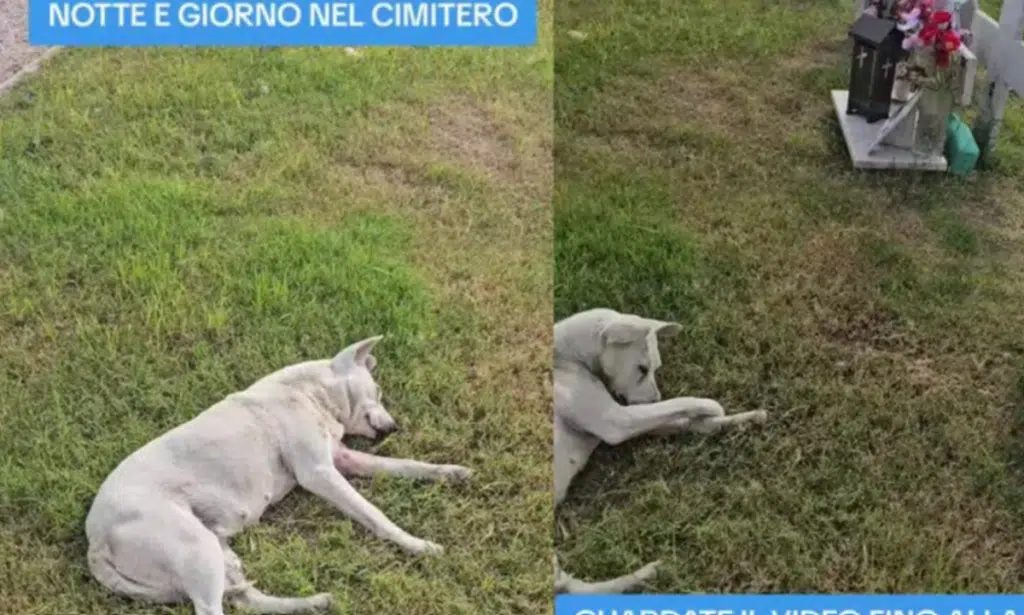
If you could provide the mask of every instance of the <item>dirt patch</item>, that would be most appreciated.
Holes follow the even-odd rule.
[[[631,173],[634,168],[683,168],[692,179],[702,176],[699,167],[713,166],[723,143],[728,143],[732,134],[749,134],[739,128],[748,122],[749,114],[744,112],[745,96],[743,88],[734,88],[716,71],[685,71],[676,66],[651,66],[642,74],[625,75],[613,79],[593,97],[601,104],[575,118],[572,139],[561,139],[557,145],[559,165],[564,169],[604,167],[608,172]]]
[[[519,176],[520,164],[513,138],[503,131],[501,126],[492,115],[478,103],[460,98],[449,98],[441,104],[432,106],[428,113],[431,125],[431,135],[436,147],[454,163],[484,172],[488,177],[512,182]]]
[[[615,99],[617,104],[604,106],[616,115],[618,121],[609,123],[627,131],[646,131],[666,128],[686,122],[698,122],[702,125],[728,126],[738,120],[737,110],[743,108],[745,96],[742,89],[733,89],[724,79],[724,75],[714,72],[697,72],[673,66],[658,70],[659,75],[653,79],[647,76],[630,76],[616,80],[611,89],[602,95]]]
[[[16,84],[19,71],[26,68],[31,69],[34,62],[39,60],[53,48],[46,47],[34,47],[29,45],[27,39],[27,16],[28,0],[0,0],[0,94]]]
[[[825,229],[809,238],[800,250],[810,257],[802,259],[792,275],[793,295],[799,305],[808,306],[808,331],[816,331],[823,341],[844,346],[856,352],[889,352],[905,350],[901,334],[904,325],[897,314],[879,301],[872,277],[864,268],[859,252],[858,233],[835,227]]]
[[[988,198],[976,198],[957,212],[974,224],[991,231],[1018,245],[1024,242],[1024,194],[1020,193],[1017,187],[1017,178],[1006,178],[995,182]]]
[[[835,68],[840,59],[847,51],[848,39],[844,37],[829,37],[831,38],[817,40],[802,48],[800,52],[781,58],[778,65],[779,73],[775,78],[783,82],[790,80],[803,73],[821,70],[831,70]]]
[[[832,70],[833,56],[811,53],[781,60],[783,70],[756,76],[756,82],[751,83],[750,68],[729,64],[710,69],[696,69],[656,61],[644,73],[620,77],[601,90],[600,97],[604,102],[599,111],[590,114],[587,125],[576,131],[601,137],[624,136],[637,140],[642,148],[676,151],[688,133],[698,132],[705,138],[749,142],[753,151],[772,150],[788,147],[778,128],[777,117],[786,116],[789,129],[785,134],[792,134],[796,128],[813,128],[829,108],[828,97],[808,98],[793,87],[795,81],[814,79],[823,72]]]

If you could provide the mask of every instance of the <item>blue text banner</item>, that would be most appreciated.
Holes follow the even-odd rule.
[[[705,594],[661,595],[560,595],[556,597],[555,615],[1024,615],[1024,595],[884,595],[880,594],[864,595],[709,595]]]
[[[125,0],[29,0],[29,43],[36,45],[87,46],[445,46],[529,46],[537,43],[537,0],[490,0],[468,1],[444,0],[355,0],[344,2],[325,0],[272,1],[260,0]]]

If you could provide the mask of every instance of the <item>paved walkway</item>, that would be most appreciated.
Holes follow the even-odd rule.
[[[13,85],[12,79],[24,68],[30,66],[51,48],[44,47],[32,47],[27,44],[27,14],[28,0],[0,0],[0,92]]]

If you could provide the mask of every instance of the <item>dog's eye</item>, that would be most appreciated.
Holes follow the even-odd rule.
[[[646,378],[650,371],[649,367],[645,365],[642,365],[638,367],[638,368],[642,378]]]

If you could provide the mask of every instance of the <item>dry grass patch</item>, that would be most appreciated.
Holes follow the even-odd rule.
[[[507,181],[518,175],[520,164],[515,148],[513,138],[499,125],[490,111],[476,102],[460,97],[451,97],[431,106],[427,113],[431,126],[430,138],[437,144],[439,157],[461,165],[477,169],[490,177]]]

